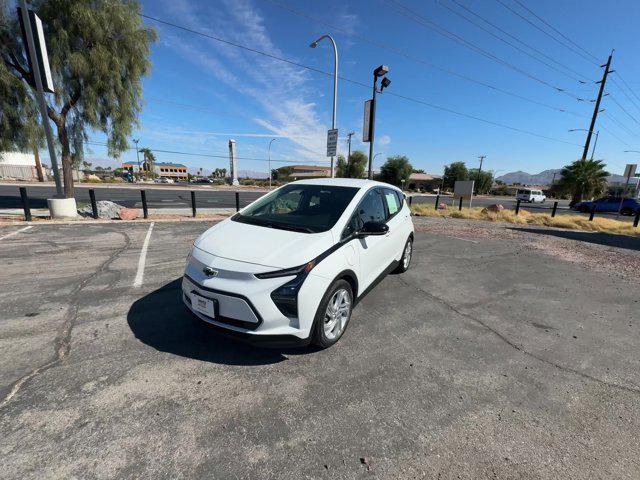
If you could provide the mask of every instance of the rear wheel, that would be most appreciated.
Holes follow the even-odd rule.
[[[635,214],[634,210],[632,208],[628,207],[623,207],[620,212],[622,216],[623,215],[628,215],[630,216]]]
[[[336,343],[341,337],[346,329],[352,312],[353,304],[353,292],[351,286],[347,281],[341,279],[334,282],[328,289],[319,305],[315,318],[312,342],[322,348],[326,348]]]
[[[394,269],[393,273],[403,273],[407,271],[409,267],[411,262],[413,249],[412,248],[412,238],[408,238],[404,248],[402,257],[398,266]]]

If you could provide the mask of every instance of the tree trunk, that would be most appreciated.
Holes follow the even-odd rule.
[[[34,155],[38,180],[40,182],[44,182],[44,178],[43,171],[39,155],[39,151],[36,145],[34,148]]]
[[[64,119],[62,119],[58,125],[58,138],[61,145],[61,157],[63,174],[64,188],[64,194],[66,198],[74,198],[73,162],[70,151],[69,140]]]

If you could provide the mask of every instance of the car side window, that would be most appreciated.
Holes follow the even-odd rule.
[[[384,188],[383,191],[384,196],[387,208],[388,214],[387,220],[391,218],[397,214],[401,207],[395,190]]]
[[[371,222],[386,223],[386,212],[381,194],[379,189],[375,188],[368,191],[360,202],[346,226],[341,237],[345,238],[362,229],[365,222]]]

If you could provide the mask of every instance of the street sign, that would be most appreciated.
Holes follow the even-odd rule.
[[[364,112],[363,131],[362,142],[370,142],[370,122],[371,116],[372,100],[366,100],[364,106]]]
[[[635,176],[637,167],[637,164],[627,164],[625,169],[624,176],[628,178]]]
[[[332,157],[336,156],[337,152],[338,134],[338,129],[330,129],[327,133],[327,157]]]
[[[42,20],[32,11],[28,9],[28,15],[33,35],[34,45],[42,83],[43,91],[51,93],[54,93],[54,88],[45,41]],[[35,70],[32,61],[29,50],[27,47],[26,54],[30,69],[30,75],[29,82],[33,88],[37,88],[32,75]],[[28,45],[28,39],[23,21],[22,22],[21,8],[18,6],[18,16],[22,33],[24,45]]]
[[[453,197],[458,198],[462,197],[462,198],[471,200],[474,190],[474,181],[460,181],[456,180],[454,186],[454,193]]]

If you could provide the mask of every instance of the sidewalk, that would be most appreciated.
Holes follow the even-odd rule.
[[[175,219],[175,217],[193,218],[191,208],[148,208],[149,218],[157,219],[168,218]],[[206,216],[228,216],[232,215],[236,212],[235,208],[198,208],[196,218]],[[11,222],[20,222],[24,223],[24,211],[21,209],[0,209],[0,223],[4,220],[8,220]],[[31,212],[33,219],[44,220],[49,220],[50,213],[48,209],[33,209],[32,207]],[[55,222],[61,221],[66,222],[83,222],[108,221],[108,219],[94,219],[91,217],[78,216],[76,219],[70,218],[55,220]],[[137,209],[141,212],[139,219],[143,219],[142,209]],[[114,221],[123,221],[117,219]]]

